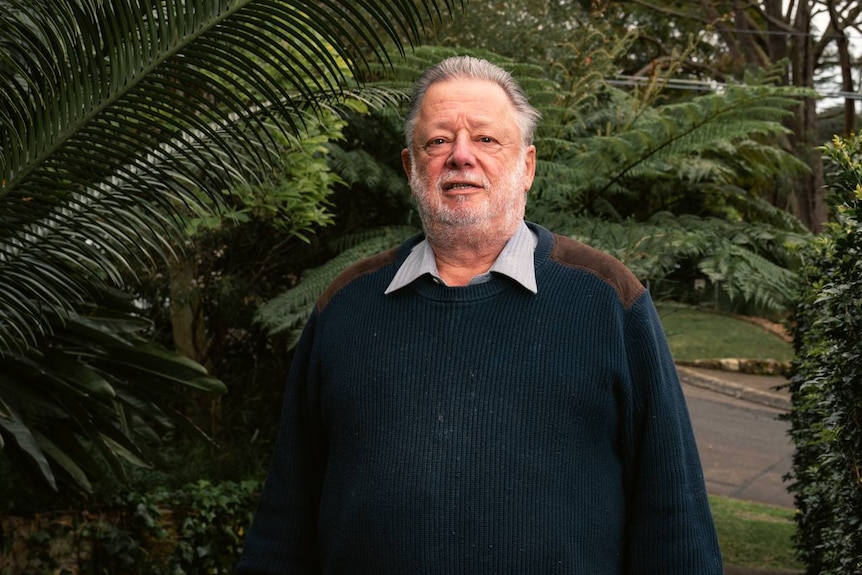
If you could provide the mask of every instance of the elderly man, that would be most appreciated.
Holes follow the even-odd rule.
[[[721,561],[692,430],[673,363],[649,294],[626,267],[607,255],[523,220],[526,198],[537,166],[532,137],[539,116],[510,74],[484,60],[456,56],[428,70],[417,83],[406,120],[404,162],[425,234],[347,269],[321,296],[297,347],[286,394],[279,442],[236,574],[338,573],[361,574],[441,574],[721,575]]]

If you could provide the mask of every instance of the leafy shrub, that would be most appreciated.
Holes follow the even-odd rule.
[[[212,483],[199,481],[176,490],[157,489],[144,494],[133,493],[125,497],[114,507],[96,512],[52,513],[23,518],[6,516],[1,520],[2,532],[13,536],[5,538],[3,553],[0,557],[0,574],[23,573],[78,573],[138,575],[230,574],[239,556],[244,529],[249,524],[255,508],[260,481]]]
[[[791,381],[793,403],[790,415],[792,438],[796,448],[791,476],[798,513],[797,554],[807,567],[808,575],[862,574],[862,220],[862,162],[862,138],[853,137],[846,140],[836,139],[822,150],[831,163],[829,181],[834,219],[807,252],[803,274],[805,289],[796,308],[794,336],[797,356]]]

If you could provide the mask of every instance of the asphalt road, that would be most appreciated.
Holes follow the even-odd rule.
[[[763,503],[793,508],[793,497],[787,490],[783,477],[791,470],[793,449],[788,433],[789,423],[776,419],[782,411],[689,385],[683,387],[694,428],[709,493]]]

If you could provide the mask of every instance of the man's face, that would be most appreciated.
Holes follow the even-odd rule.
[[[402,153],[403,164],[424,225],[429,236],[439,236],[458,228],[468,228],[478,234],[494,236],[512,233],[523,218],[527,192],[532,184],[535,171],[535,147],[524,147],[522,136],[515,121],[515,110],[504,91],[494,83],[489,81],[460,79],[436,83],[428,89],[419,109],[411,154],[405,149]]]

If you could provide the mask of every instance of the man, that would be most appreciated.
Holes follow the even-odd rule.
[[[509,73],[483,60],[458,56],[439,63],[419,80],[409,107],[403,161],[423,224],[424,236],[347,269],[321,296],[297,347],[286,394],[279,441],[237,574],[339,573],[360,574],[444,574],[721,575],[721,561],[687,410],[662,329],[647,291],[624,266],[607,255],[523,221],[526,198],[537,166],[532,137],[539,116]]]

